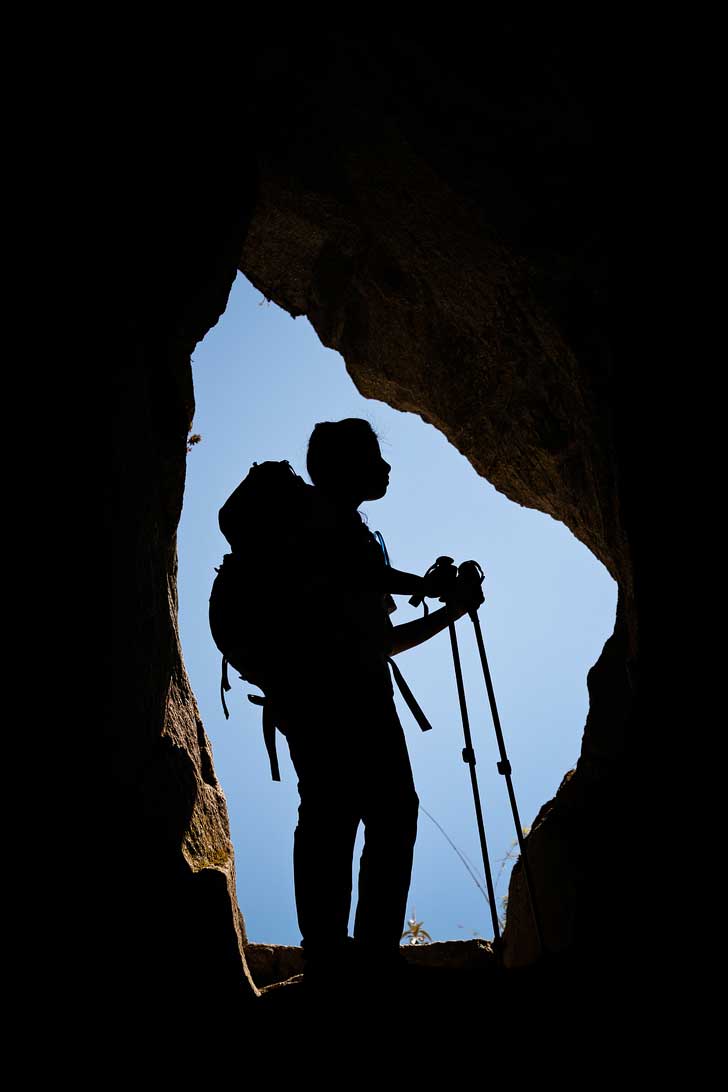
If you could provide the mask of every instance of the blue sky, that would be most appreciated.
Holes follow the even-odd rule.
[[[292,873],[292,848],[298,802],[296,779],[283,736],[277,735],[282,783],[271,782],[259,711],[245,697],[251,689],[231,671],[230,720],[224,718],[219,696],[220,656],[208,631],[208,601],[215,570],[228,547],[216,523],[218,510],[255,461],[287,459],[304,479],[307,440],[316,422],[354,416],[367,418],[379,435],[382,453],[393,469],[386,498],[362,506],[371,529],[383,532],[393,566],[422,574],[439,554],[479,561],[485,570],[485,603],[479,613],[522,822],[527,827],[577,759],[588,705],[586,675],[613,629],[617,587],[606,570],[566,527],[545,514],[519,506],[498,493],[431,424],[359,395],[338,353],[322,347],[306,318],[292,319],[238,274],[225,314],[192,355],[197,410],[192,430],[203,437],[189,455],[184,504],[178,539],[181,642],[187,668],[213,749],[215,768],[228,802],[238,878],[238,895],[250,941],[299,944]],[[424,645],[398,656],[398,664],[434,727],[423,734],[397,695],[420,800],[480,875],[482,868],[469,775],[461,757],[463,737],[447,630]],[[436,826],[421,811],[409,904],[435,941],[493,936],[488,905],[465,867]],[[466,617],[457,626],[490,856],[496,876],[516,837],[505,786],[495,767],[498,753],[471,624]],[[420,615],[398,597],[394,625]],[[508,860],[497,884],[498,899],[507,894]],[[360,832],[354,867],[354,911]]]

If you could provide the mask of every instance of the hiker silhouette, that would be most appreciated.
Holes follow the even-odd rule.
[[[481,591],[459,586],[449,604],[420,619],[394,627],[389,616],[396,607],[391,595],[422,593],[423,578],[391,568],[379,540],[369,530],[358,511],[359,504],[385,496],[391,467],[382,457],[376,434],[366,420],[354,419],[316,424],[309,442],[306,466],[314,487],[298,540],[295,595],[284,619],[280,618],[282,653],[271,675],[270,688],[278,726],[287,740],[301,795],[293,854],[296,905],[308,975],[354,966],[380,972],[397,964],[411,874],[419,805],[403,730],[395,708],[388,658],[427,640],[482,601]],[[358,876],[358,898],[352,939],[348,935],[354,846],[358,828],[363,821],[365,835]]]

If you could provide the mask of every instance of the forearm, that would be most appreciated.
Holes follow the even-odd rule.
[[[392,568],[391,566],[387,566],[383,571],[384,583],[382,590],[391,594],[408,595],[413,595],[421,592],[423,585],[423,579],[421,576]]]
[[[390,654],[395,655],[419,645],[439,633],[447,627],[451,621],[456,621],[466,613],[467,608],[463,606],[447,605],[422,618],[396,626],[393,630]]]

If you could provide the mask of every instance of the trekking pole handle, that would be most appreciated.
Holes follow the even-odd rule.
[[[484,579],[484,571],[477,561],[473,560],[469,560],[460,564],[457,569],[458,579],[464,582],[465,585],[477,591],[482,586]],[[472,609],[477,611],[477,607]]]
[[[457,578],[457,570],[452,557],[440,556],[430,567],[423,578],[421,589],[409,599],[410,605],[418,607],[426,597],[439,599],[444,602],[447,596],[452,589]]]

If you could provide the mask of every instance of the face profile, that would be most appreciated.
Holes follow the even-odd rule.
[[[371,438],[362,444],[361,462],[355,462],[352,468],[352,486],[357,482],[362,501],[371,501],[381,499],[386,493],[388,488],[391,466],[383,459],[377,438],[372,434]]]
[[[380,499],[387,491],[391,467],[382,456],[376,434],[366,420],[352,418],[337,422],[324,422],[317,424],[310,438],[307,459],[307,469],[314,485],[336,501],[356,507],[364,501]]]

